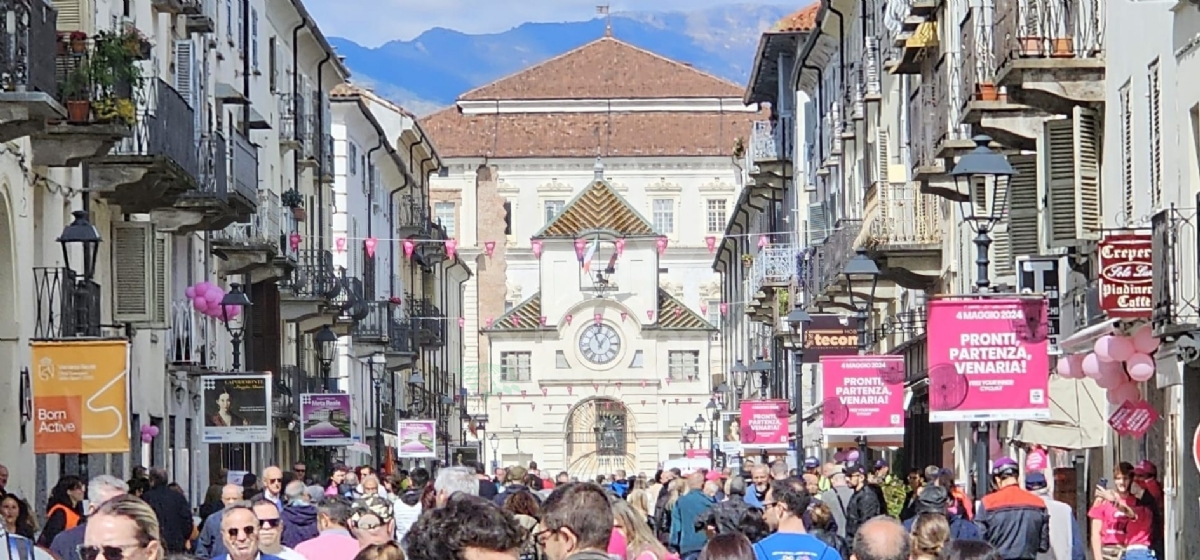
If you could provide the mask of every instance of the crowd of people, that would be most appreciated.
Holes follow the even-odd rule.
[[[801,472],[790,471],[785,463],[747,464],[747,471],[667,469],[648,477],[619,471],[584,483],[564,471],[552,477],[532,464],[485,471],[481,464],[441,468],[432,474],[423,467],[384,475],[369,467],[335,466],[327,479],[317,485],[300,462],[287,471],[273,465],[237,484],[213,485],[194,516],[185,492],[160,468],[138,469],[128,482],[104,474],[87,481],[64,475],[51,490],[43,523],[38,524],[26,500],[5,490],[8,470],[0,465],[0,518],[9,560],[439,560],[1083,560],[1145,560],[1162,556],[1162,494],[1153,463],[1119,464],[1110,487],[1106,479],[1097,487],[1086,539],[1067,504],[1053,500],[1042,472],[1021,473],[1016,462],[1004,457],[992,463],[992,491],[975,502],[962,492],[950,471],[934,466],[908,472],[908,489],[898,514],[892,517],[879,483],[891,475],[887,463],[877,461],[869,471],[861,465],[825,463],[810,457]]]

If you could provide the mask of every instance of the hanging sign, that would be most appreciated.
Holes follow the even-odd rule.
[[[1105,236],[1098,244],[1098,285],[1101,309],[1111,318],[1136,319],[1150,319],[1153,306],[1152,289],[1153,276],[1152,239],[1150,233],[1112,233]]]

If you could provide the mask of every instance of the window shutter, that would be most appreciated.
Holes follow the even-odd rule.
[[[818,203],[808,205],[808,244],[811,246],[823,242],[828,232],[828,222],[826,212],[823,204]]]
[[[155,279],[154,270],[154,234],[152,224],[148,222],[116,222],[112,224],[113,231],[112,261],[114,316],[115,321],[144,323],[155,320],[154,297],[151,286]]]
[[[247,22],[245,20],[244,8],[245,4],[248,0],[239,0],[236,15],[237,23],[235,43],[239,52],[243,57],[246,56],[244,39]]]
[[[174,86],[177,92],[197,111],[196,94],[197,83],[195,53],[194,45],[191,40],[175,40],[175,65]]]
[[[252,9],[250,22],[251,52],[252,67],[256,70],[259,68],[259,46],[258,23],[258,16],[257,9]]]
[[[1163,189],[1162,130],[1160,62],[1156,59],[1150,66],[1148,72],[1148,91],[1150,119],[1150,161],[1151,183],[1151,199],[1152,209],[1156,211],[1161,208]]]
[[[1126,83],[1119,91],[1119,105],[1121,124],[1121,159],[1123,208],[1124,218],[1123,223],[1129,224],[1136,219],[1135,213],[1136,209],[1135,201],[1133,172],[1132,121],[1130,91],[1130,84]]]
[[[226,35],[228,40],[232,41],[234,28],[233,25],[234,20],[233,11],[233,0],[225,0],[226,15],[225,20]]]
[[[278,49],[278,38],[273,36],[268,39],[269,71],[269,91],[273,93],[278,93],[279,64]]]
[[[172,280],[171,273],[173,240],[171,234],[156,234],[154,242],[153,262],[154,266],[153,275],[153,308],[154,314],[153,323],[159,328],[167,328],[171,317],[171,292]]]
[[[1048,241],[1051,247],[1072,247],[1084,240],[1098,240],[1101,229],[1099,174],[1099,125],[1096,111],[1076,106],[1072,120],[1049,120],[1044,123],[1044,149],[1047,196]]]
[[[1022,256],[1034,256],[1041,253],[1039,210],[1042,196],[1039,190],[1037,155],[1031,154],[1009,156],[1009,162],[1017,173],[1010,179],[1009,192],[1009,208],[1007,222],[1008,239],[1010,252],[1007,256],[1002,256],[1015,274],[1015,258]]]
[[[876,145],[877,167],[876,176],[881,184],[885,184],[889,183],[890,150],[889,146],[890,140],[890,134],[888,130],[882,127],[878,127]]]
[[[91,15],[90,4],[85,0],[52,0],[52,5],[57,11],[57,31],[90,31],[93,26],[93,19]]]

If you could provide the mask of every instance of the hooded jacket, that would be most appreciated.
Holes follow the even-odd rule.
[[[1050,551],[1049,526],[1049,515],[1045,504],[1041,498],[1013,484],[985,496],[976,512],[975,521],[984,540],[990,542],[1002,560],[1035,560],[1039,553]]]
[[[955,540],[977,540],[981,539],[977,526],[957,513],[951,513],[946,509],[951,496],[944,488],[937,486],[930,486],[922,489],[912,501],[911,509],[912,516],[902,521],[902,525],[910,532],[915,521],[919,515],[928,513],[944,515],[947,520],[950,530],[950,539]]]
[[[284,546],[294,549],[298,544],[318,536],[319,532],[317,525],[317,508],[311,504],[295,501],[285,506],[281,514],[283,521],[283,529],[281,541]]]
[[[420,493],[414,489],[410,488],[400,495],[396,500],[392,502],[393,516],[395,524],[395,539],[397,543],[401,542],[411,527],[419,518],[422,511],[422,506],[420,502]]]

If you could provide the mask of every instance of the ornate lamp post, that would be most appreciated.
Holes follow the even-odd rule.
[[[410,387],[410,408],[416,416],[425,414],[425,400],[424,395],[425,381],[422,374],[419,370],[415,370],[410,374],[408,383]]]
[[[719,451],[717,439],[717,428],[720,416],[720,410],[715,397],[710,399],[705,409],[709,416],[709,432],[710,452],[714,461],[714,467],[716,466],[715,461]],[[718,385],[718,392],[724,384]]]
[[[694,433],[695,433],[698,439],[697,448],[703,448],[704,434],[707,426],[707,422],[702,413],[700,413],[693,422]]]
[[[864,249],[859,249],[856,255],[847,264],[843,271],[851,302],[856,312],[858,354],[865,354],[867,347],[867,324],[881,273],[879,267],[866,253]],[[866,465],[868,448],[866,437],[859,436],[858,441],[860,464]],[[861,295],[855,289],[866,289]]]
[[[336,334],[326,325],[314,335],[314,342],[321,371],[322,379],[328,379],[331,375],[332,363],[336,355],[338,338]]]
[[[102,239],[96,227],[90,223],[88,212],[81,210],[72,211],[73,219],[72,223],[65,227],[57,240],[61,247],[65,267],[78,274],[71,265],[70,258],[70,249],[74,244],[82,247],[83,263],[82,279],[87,282],[94,278],[98,249]]]
[[[773,370],[773,366],[771,362],[763,359],[760,357],[750,366],[749,371],[757,374],[756,383],[758,386],[760,398],[764,399],[768,398],[768,390],[770,386],[770,374]]]
[[[739,358],[731,369],[731,377],[733,381],[737,397],[736,401],[740,401],[744,397],[744,393],[748,380],[748,369],[740,358]]]
[[[796,307],[785,317],[789,327],[789,337],[793,350],[793,412],[795,436],[793,451],[797,467],[803,464],[804,439],[803,434],[803,371],[804,339],[803,328],[812,321],[811,317],[803,308]]]
[[[253,304],[245,293],[241,284],[237,283],[231,283],[229,292],[225,294],[220,303],[222,311],[222,320],[231,338],[232,354],[232,371],[241,371],[241,348],[246,322],[244,314],[248,309]],[[233,322],[240,311],[243,315],[242,321]]]
[[[520,450],[519,443],[522,432],[521,428],[517,425],[515,425],[512,431],[515,443],[515,446],[518,454],[520,454]]]
[[[499,461],[499,438],[496,433],[492,433],[488,438],[489,443],[493,453],[491,461],[492,470],[498,469]]]

